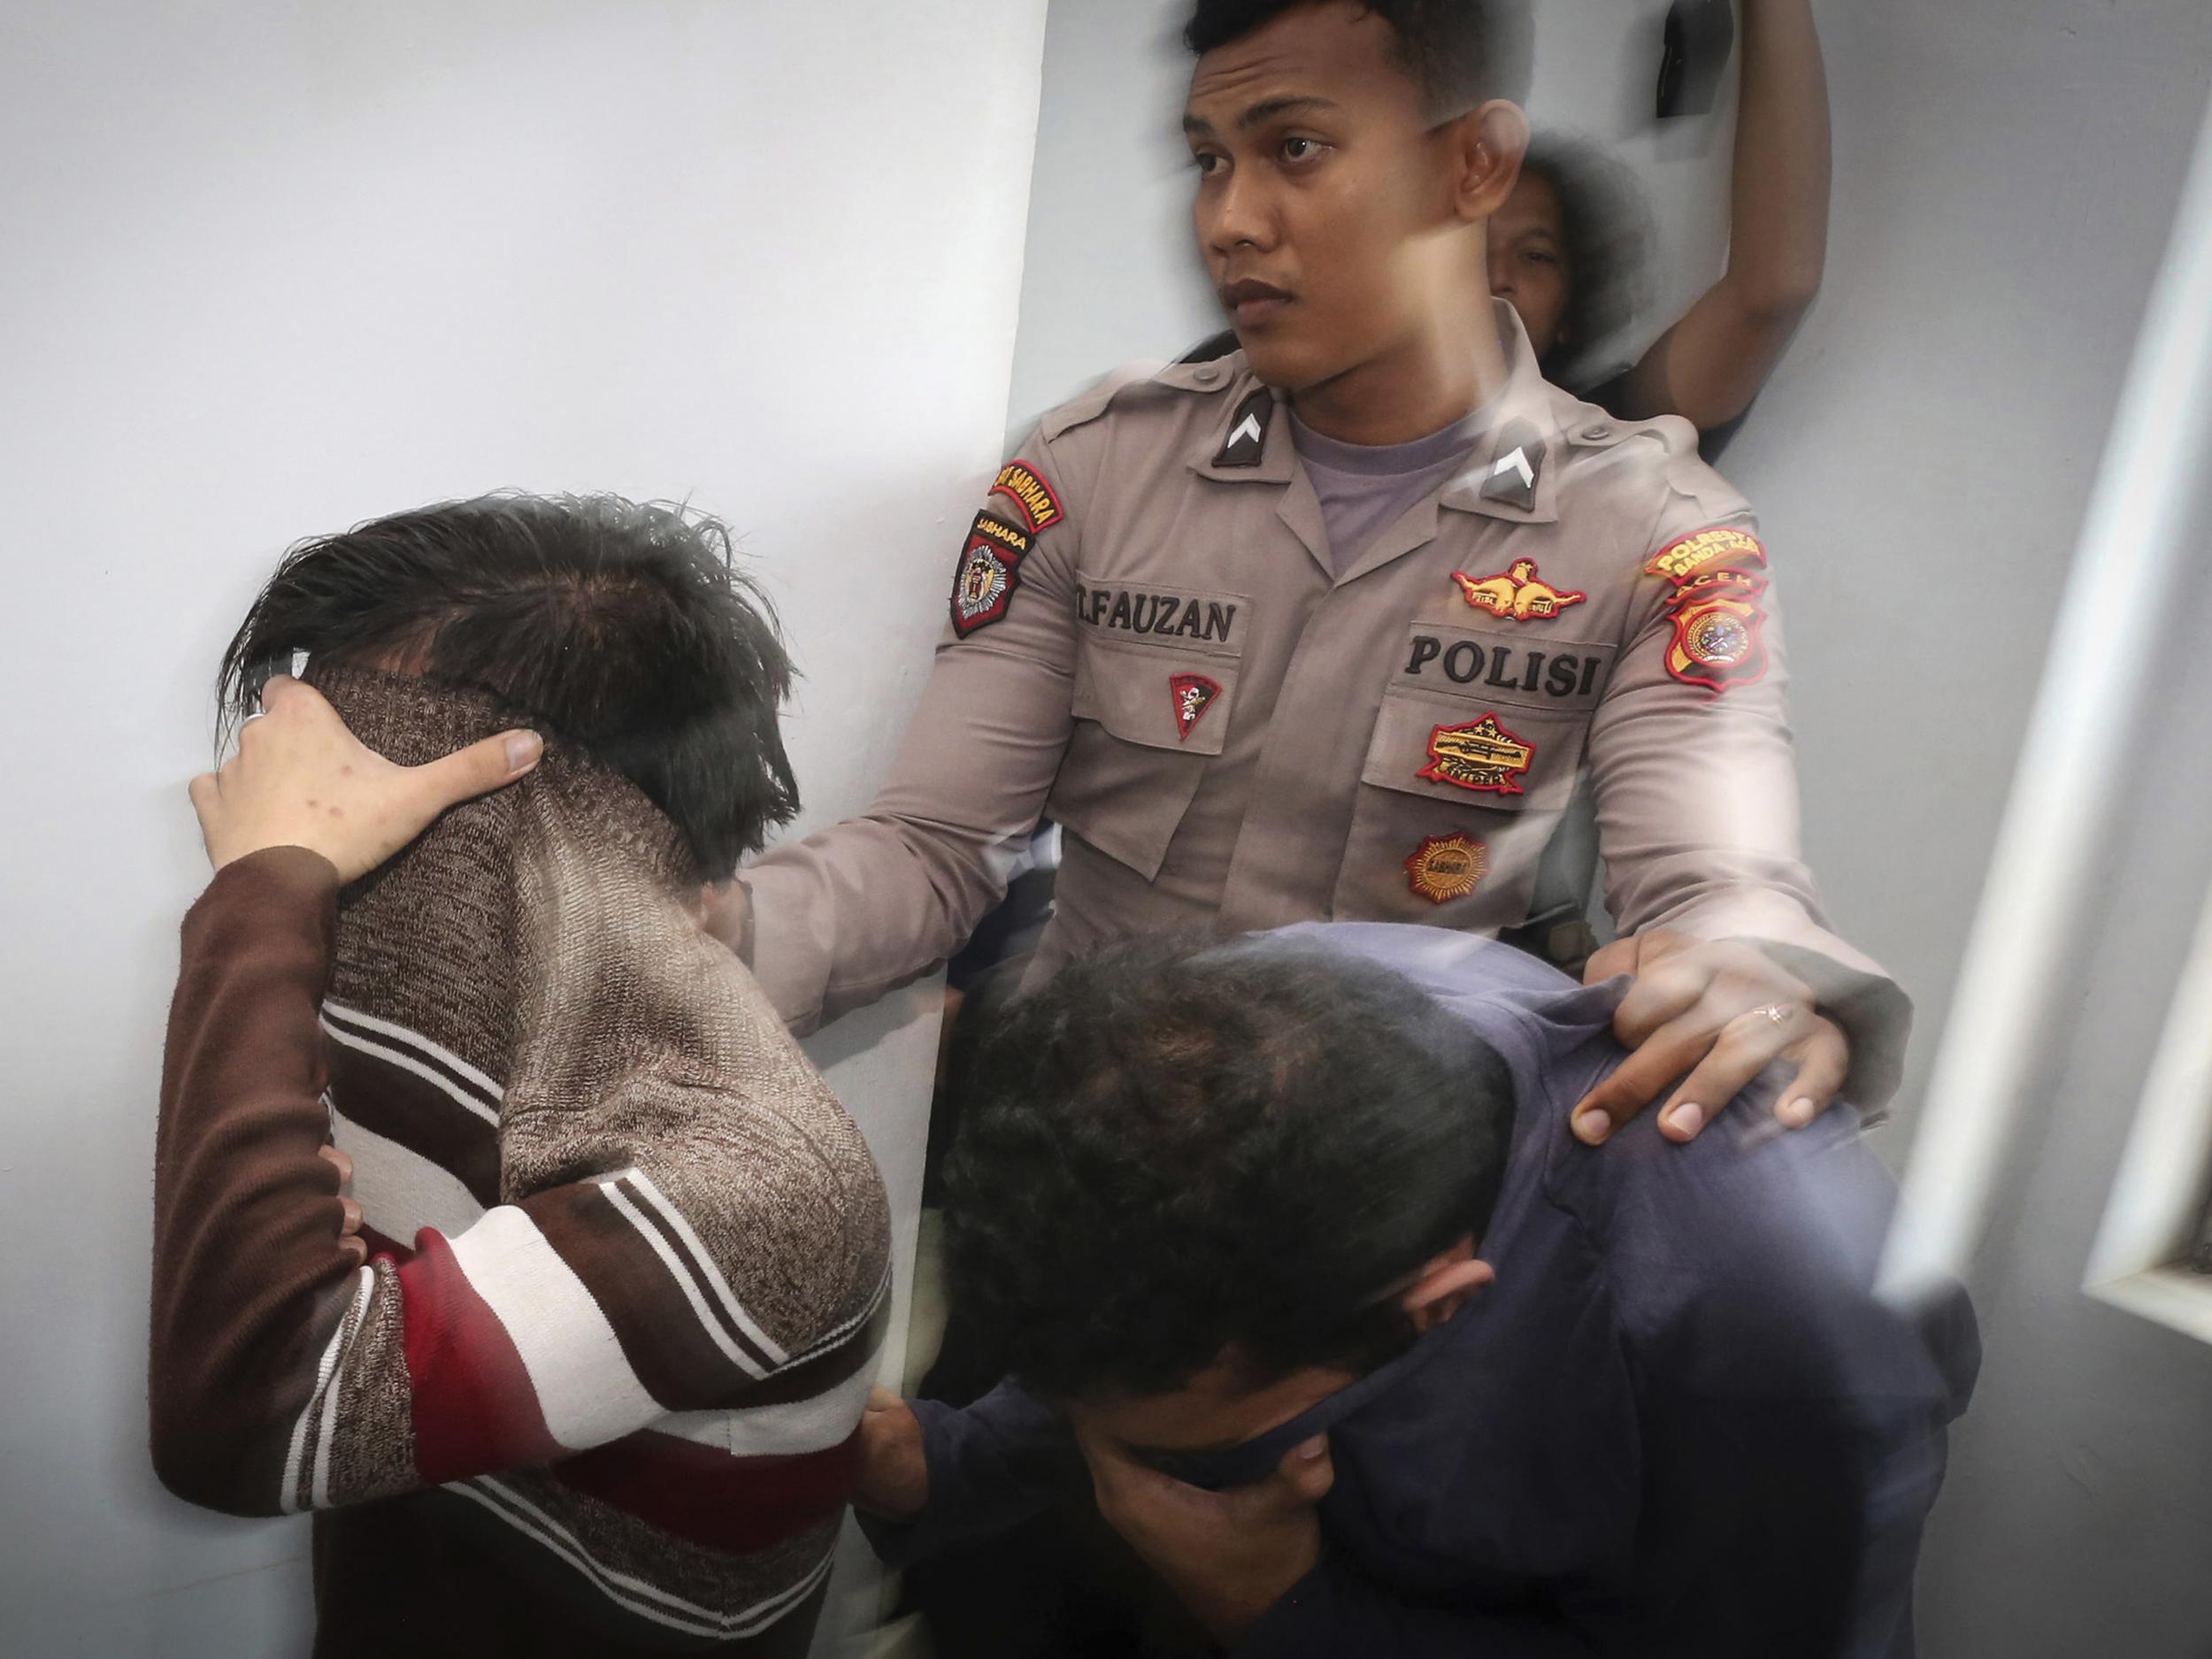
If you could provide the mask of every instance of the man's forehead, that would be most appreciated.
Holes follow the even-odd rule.
[[[1248,35],[1204,53],[1194,69],[1186,114],[1224,131],[1253,106],[1295,100],[1321,99],[1341,104],[1348,98],[1394,91],[1386,77],[1402,75],[1392,56],[1395,38],[1386,19],[1350,4],[1329,4],[1295,9]]]

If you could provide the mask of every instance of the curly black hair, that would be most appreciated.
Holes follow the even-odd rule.
[[[1013,1009],[976,1055],[960,1137],[948,1170],[947,1243],[952,1305],[980,1350],[1042,1397],[1063,1400],[1170,1392],[1230,1354],[1257,1386],[1311,1365],[1372,1369],[1412,1343],[1413,1325],[1392,1293],[1440,1252],[1485,1227],[1501,1187],[1514,1105],[1509,1071],[1471,1028],[1400,974],[1320,944],[1259,936],[1230,943],[1173,937],[1112,946],[1068,967]]]
[[[1621,334],[1640,311],[1652,230],[1647,205],[1632,172],[1594,142],[1555,133],[1535,137],[1522,166],[1524,174],[1540,176],[1550,183],[1559,202],[1570,295],[1558,342],[1541,365],[1547,379],[1578,393],[1586,392],[1619,366],[1613,357]]]
[[[1364,11],[1385,19],[1396,35],[1398,59],[1422,90],[1425,110],[1432,120],[1448,120],[1495,97],[1525,104],[1532,72],[1532,15],[1528,0],[1369,0]],[[1282,15],[1317,0],[1198,0],[1183,36],[1190,51],[1202,55],[1252,33]]]
[[[672,504],[636,503],[611,495],[577,496],[502,493],[400,513],[297,544],[284,556],[225,652],[218,678],[219,743],[254,707],[264,682],[298,653],[358,662],[389,657],[433,681],[489,691],[636,784],[683,833],[703,876],[719,879],[798,810],[798,795],[779,724],[794,673],[767,600],[733,563],[729,533],[717,519]]]

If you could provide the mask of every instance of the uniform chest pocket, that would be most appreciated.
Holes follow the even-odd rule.
[[[1409,630],[1379,705],[1332,911],[1340,918],[1417,919],[1446,926],[1510,926],[1523,920],[1545,841],[1574,794],[1591,721],[1618,651],[1611,642],[1579,641],[1532,626],[1500,631],[1417,622]]]
[[[1050,816],[1094,847],[1152,879],[1211,759],[1221,754],[1233,723],[1249,602],[1240,596],[1104,580],[1079,572],[1076,601],[1079,627],[1072,708],[1076,725],[1047,810]]]
[[[1611,674],[1617,647],[1524,628],[1508,632],[1417,622],[1410,628],[1384,695],[1362,773],[1363,785],[1497,811],[1554,811],[1564,808],[1580,768],[1587,727]]]

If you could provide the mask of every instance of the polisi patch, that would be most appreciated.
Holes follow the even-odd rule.
[[[950,602],[950,618],[956,634],[962,638],[1004,618],[1019,583],[1019,565],[1032,545],[1029,534],[986,513],[979,513],[962,551]]]
[[[1406,862],[1411,892],[1440,906],[1472,894],[1489,868],[1487,845],[1463,833],[1425,838]]]
[[[1676,631],[1668,649],[1667,670],[1674,679],[1718,695],[1763,680],[1770,664],[1763,635],[1764,615],[1759,599],[1766,585],[1763,579],[1731,569],[1699,574],[1680,585],[1668,603]]]
[[[1273,411],[1274,400],[1271,391],[1261,387],[1247,397],[1235,410],[1225,442],[1212,462],[1216,468],[1241,468],[1259,466],[1264,457],[1267,433]]]
[[[1060,521],[1065,515],[1051,488],[1041,476],[1025,464],[1018,460],[1002,467],[989,493],[1005,495],[1016,503],[1029,531],[1039,534]]]
[[[1716,528],[1698,532],[1676,541],[1653,557],[1645,566],[1647,574],[1663,578],[1678,585],[1701,570],[1720,562],[1763,567],[1768,562],[1764,549],[1755,537],[1739,528]]]
[[[1170,687],[1179,733],[1179,741],[1187,741],[1199,721],[1222,694],[1223,688],[1218,682],[1204,675],[1186,672],[1171,676]]]
[[[1536,748],[1503,727],[1494,711],[1471,724],[1435,726],[1428,744],[1429,762],[1417,777],[1472,791],[1513,795],[1525,793],[1518,780],[1529,772]]]
[[[1561,591],[1537,579],[1537,564],[1531,559],[1517,559],[1505,574],[1479,579],[1455,571],[1452,576],[1469,606],[1510,621],[1530,621],[1554,618],[1572,606],[1586,602],[1586,593]]]

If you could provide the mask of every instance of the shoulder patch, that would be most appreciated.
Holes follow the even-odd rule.
[[[1762,543],[1750,533],[1736,528],[1711,528],[1684,536],[1653,556],[1645,565],[1645,572],[1679,586],[1696,572],[1717,563],[1763,566],[1769,562]]]
[[[1678,583],[1666,607],[1676,629],[1666,657],[1667,672],[1677,680],[1719,695],[1764,679],[1770,660],[1763,635],[1764,614],[1761,601],[1766,580],[1733,568],[1709,570]]]
[[[1020,563],[1033,544],[1028,533],[987,513],[978,513],[961,554],[950,601],[950,620],[960,639],[1004,618],[1018,588]]]
[[[1029,530],[1039,534],[1060,521],[1065,513],[1048,483],[1026,464],[1018,460],[1006,465],[998,474],[990,494],[1005,495],[1017,505]]]

